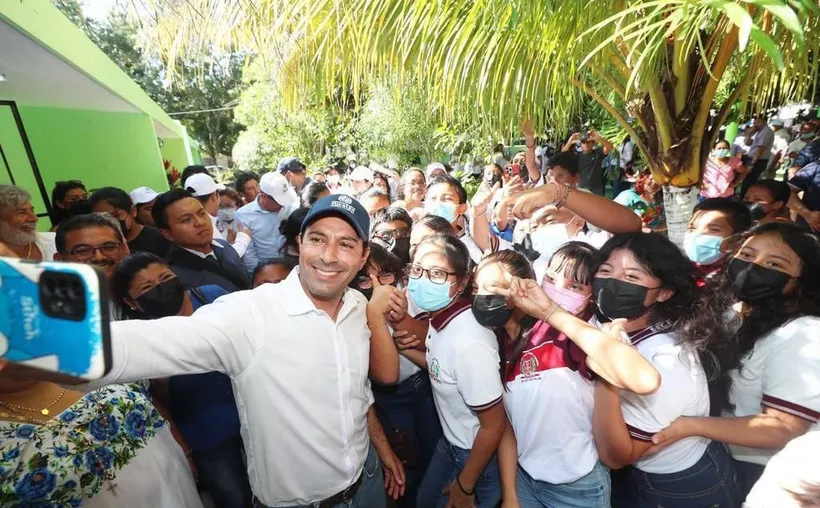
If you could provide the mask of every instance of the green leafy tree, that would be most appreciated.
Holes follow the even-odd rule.
[[[110,59],[116,63],[156,102],[168,112],[195,112],[175,116],[201,144],[207,154],[214,159],[220,154],[229,154],[242,127],[234,121],[232,108],[240,92],[244,59],[241,55],[229,53],[217,57],[213,54],[203,55],[201,60],[181,59],[175,62],[174,73],[170,72],[158,56],[145,48],[138,19],[121,4],[115,4],[106,20],[98,21],[85,17],[78,0],[53,0],[54,4],[98,46]],[[173,74],[175,78],[169,88],[168,77]]]
[[[457,0],[444,2],[424,0],[258,0],[249,8],[244,3],[208,0],[155,0],[179,30],[170,32],[162,48],[167,58],[202,47],[200,40],[218,40],[227,46],[278,48],[288,77],[282,81],[293,91],[312,83],[361,82],[391,76],[426,87],[443,117],[512,130],[524,116],[563,131],[585,96],[595,101],[631,135],[656,179],[666,185],[670,235],[677,237],[693,203],[693,193],[683,191],[698,182],[711,145],[735,102],[753,99],[752,110],[806,94],[816,74],[820,44],[817,1],[810,0],[597,0],[590,2],[555,0]],[[715,99],[720,83],[731,76],[738,84],[720,105]]]

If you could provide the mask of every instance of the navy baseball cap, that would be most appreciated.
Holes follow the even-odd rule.
[[[348,222],[354,229],[362,240],[367,244],[369,240],[370,218],[365,208],[356,199],[344,194],[334,194],[322,198],[315,202],[309,211],[302,223],[300,234],[303,234],[309,225],[316,220],[329,216],[336,216]]]
[[[305,171],[305,167],[298,158],[294,157],[288,157],[281,160],[278,165],[277,168],[280,173],[285,174],[289,172],[300,172]]]

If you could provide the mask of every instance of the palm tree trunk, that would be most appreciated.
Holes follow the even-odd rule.
[[[663,186],[664,208],[669,239],[678,246],[682,247],[683,243],[683,237],[692,216],[693,209],[696,204],[696,200],[698,193],[697,186],[688,187],[686,188],[669,185]]]

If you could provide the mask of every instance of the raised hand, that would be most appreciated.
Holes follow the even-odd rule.
[[[474,216],[485,212],[489,204],[498,190],[501,186],[500,182],[497,182],[489,189],[483,181],[478,190],[471,200]]]
[[[368,322],[372,322],[375,320],[379,320],[383,321],[387,319],[387,315],[391,311],[390,306],[390,298],[393,294],[395,287],[388,285],[382,285],[379,281],[377,276],[369,274],[373,287],[373,292],[367,307],[367,312]]]
[[[536,281],[531,279],[521,279],[517,277],[513,277],[510,281],[508,289],[493,285],[490,285],[486,288],[493,294],[505,296],[510,304],[528,314],[534,317],[542,319],[555,308],[556,304],[551,300]]]
[[[511,178],[503,188],[503,192],[504,198],[509,198],[517,195],[522,193],[525,189],[524,184],[520,176],[516,175]]]
[[[525,119],[521,125],[521,131],[525,138],[534,138],[534,134],[533,123],[531,119]]]

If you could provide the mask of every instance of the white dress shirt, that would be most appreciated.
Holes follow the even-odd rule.
[[[248,473],[253,492],[263,504],[273,506],[303,505],[320,501],[345,489],[354,483],[362,472],[368,451],[367,411],[373,401],[368,374],[369,366],[370,334],[366,321],[366,299],[358,291],[347,289],[335,323],[324,311],[317,310],[302,288],[297,267],[281,284],[265,284],[254,290],[229,294],[200,309],[191,317],[170,317],[152,321],[131,321],[112,324],[111,340],[113,368],[102,382],[107,383],[217,371],[227,374],[232,381],[247,458]]]

